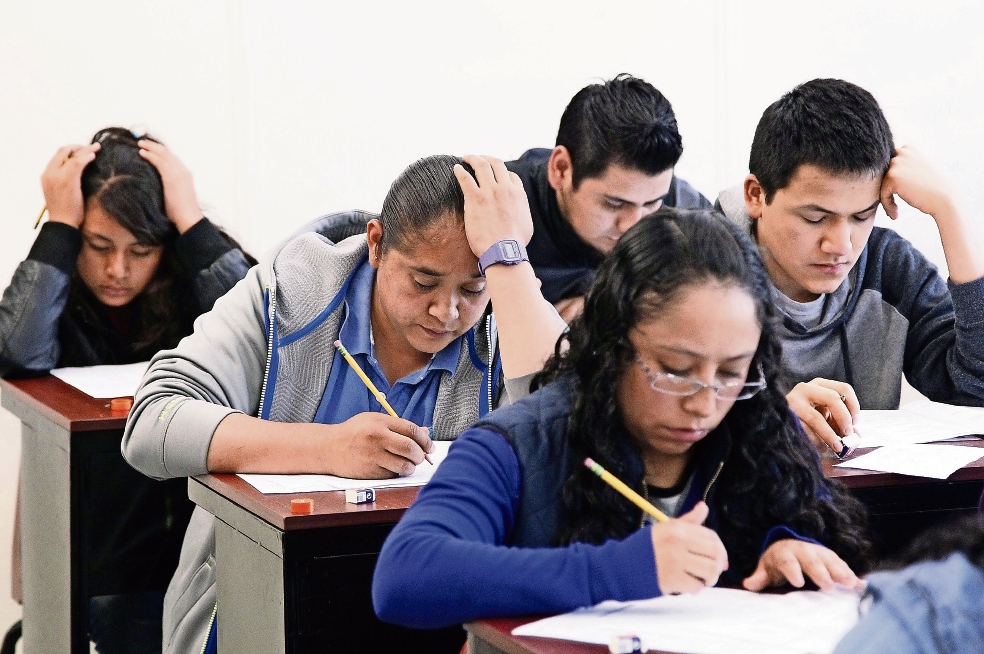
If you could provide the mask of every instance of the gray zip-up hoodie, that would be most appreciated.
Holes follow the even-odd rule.
[[[340,328],[344,291],[354,269],[368,256],[365,235],[356,235],[335,244],[318,233],[305,233],[288,241],[270,262],[253,267],[242,281],[216,303],[212,311],[196,320],[194,333],[173,350],[161,352],[152,361],[135,398],[122,443],[123,455],[133,467],[156,479],[194,476],[208,473],[206,462],[211,438],[218,424],[230,413],[239,412],[277,421],[312,422],[320,403],[336,352],[333,344]],[[207,636],[216,599],[214,517],[197,507],[187,530],[178,567],[164,600],[163,652],[185,654],[199,651]],[[496,344],[494,317],[489,313],[466,334],[455,374],[443,373],[434,412],[433,437],[442,441],[453,438],[505,397]],[[315,232],[320,231],[338,215],[325,217],[310,227]]]
[[[797,383],[820,377],[847,382],[853,386],[863,409],[898,409],[903,373],[911,385],[932,400],[962,405],[984,406],[984,278],[962,284],[944,282],[933,265],[906,240],[892,230],[876,227],[847,279],[835,292],[828,295],[820,324],[807,328],[784,313],[780,332],[783,348],[783,392],[787,392]],[[721,192],[716,207],[751,234],[751,223],[740,186]]]

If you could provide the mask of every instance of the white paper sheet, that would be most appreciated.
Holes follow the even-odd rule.
[[[916,414],[958,427],[966,434],[984,435],[984,407],[968,407],[951,405],[925,400],[920,400],[904,405],[901,409],[908,412]]]
[[[943,422],[905,409],[897,410],[862,410],[857,423],[857,431],[860,436],[859,448],[932,442],[950,439],[968,434],[967,430],[953,424]]]
[[[51,370],[51,374],[94,398],[109,398],[126,397],[134,395],[144,374],[149,366],[149,361],[124,365],[104,365],[85,367],[68,367]]]
[[[694,595],[669,596],[626,603],[608,601],[596,606],[549,618],[518,627],[512,633],[519,636],[536,636],[607,645],[612,636],[634,634],[641,638],[644,648],[698,654],[819,654],[832,652],[837,643],[857,621],[858,596],[852,592],[823,593],[816,591],[798,591],[785,594],[758,594],[742,590],[711,588]]]
[[[243,479],[263,494],[303,493],[366,488],[370,487],[375,489],[426,485],[439,465],[446,456],[451,443],[447,441],[435,441],[435,452],[430,455],[433,465],[424,462],[416,468],[412,475],[390,479],[359,480],[327,475],[288,475],[238,474]]]
[[[883,447],[843,463],[836,464],[835,467],[862,469],[941,479],[945,479],[961,468],[979,459],[984,457],[984,448],[954,445],[932,444],[908,444]]]

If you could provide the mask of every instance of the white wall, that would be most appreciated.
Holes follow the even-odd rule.
[[[6,280],[31,246],[33,221],[43,203],[38,177],[56,148],[68,142],[85,142],[103,125],[146,126],[175,150],[194,172],[200,200],[256,254],[320,213],[351,208],[378,210],[391,179],[414,158],[430,154],[479,152],[513,158],[530,146],[552,146],[559,117],[570,96],[586,83],[627,71],[652,81],[674,104],[687,148],[677,171],[710,197],[746,174],[747,151],[760,111],[796,83],[818,76],[840,76],[865,86],[881,101],[900,143],[918,144],[977,207],[984,201],[977,155],[983,150],[984,62],[984,2],[898,0],[818,2],[712,0],[681,2],[646,0],[565,1],[503,0],[376,2],[170,0],[153,2],[0,2],[0,234],[0,279]],[[898,226],[937,262],[943,261],[933,221],[909,210]],[[0,528],[0,630],[17,611],[6,600],[6,532]],[[11,465],[0,469],[1,501],[8,502],[15,484]],[[13,454],[12,436],[3,434],[0,460]],[[10,519],[8,506],[0,505],[0,525]]]

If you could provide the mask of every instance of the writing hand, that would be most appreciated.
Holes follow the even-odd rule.
[[[703,526],[709,510],[705,503],[700,502],[688,513],[678,518],[653,525],[651,530],[658,584],[663,594],[696,593],[706,587],[715,586],[720,575],[728,566],[727,552],[717,533]]]
[[[430,438],[428,429],[406,420],[379,413],[365,412],[356,415],[339,425],[335,425],[337,432],[328,442],[330,451],[328,460],[332,474],[351,478],[378,479],[412,474],[415,469],[424,459],[424,454],[434,452],[434,445]]]
[[[844,448],[842,437],[855,435],[854,425],[860,414],[860,405],[854,390],[849,384],[821,378],[816,378],[807,383],[800,382],[786,396],[789,406],[799,418],[807,434],[819,449],[828,446],[836,453],[840,453]]]

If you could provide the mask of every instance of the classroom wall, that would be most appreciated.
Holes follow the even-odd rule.
[[[977,27],[984,22],[984,2],[893,0],[798,3],[775,0],[632,0],[533,2],[527,0],[327,3],[320,1],[209,0],[46,2],[0,1],[0,230],[0,279],[7,280],[34,240],[33,222],[44,203],[38,177],[57,147],[69,142],[86,142],[97,129],[112,124],[148,129],[172,147],[193,171],[200,200],[208,213],[258,254],[322,212],[356,208],[378,210],[391,180],[413,159],[434,153],[488,153],[511,159],[530,146],[552,146],[559,117],[571,95],[584,85],[625,71],[646,78],[663,91],[674,105],[686,146],[677,172],[711,198],[747,174],[747,152],[760,111],[796,83],[818,76],[842,77],[865,86],[881,101],[900,143],[917,144],[977,207],[984,201],[977,154],[984,149],[984,129],[978,115],[984,103],[984,41]],[[20,613],[8,598],[7,543],[15,482],[16,422],[6,415],[0,425],[0,631]],[[896,226],[940,266],[945,264],[933,221],[909,209]]]

